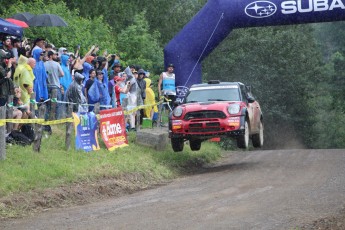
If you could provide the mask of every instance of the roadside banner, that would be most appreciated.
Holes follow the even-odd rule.
[[[82,112],[84,113],[73,113],[74,122],[76,139],[76,150],[81,149],[87,152],[100,149],[98,141],[97,129],[98,127],[98,121],[96,115],[92,112],[87,112],[89,113]]]
[[[128,146],[128,141],[126,131],[124,112],[120,106],[119,108],[117,108],[106,110],[101,110],[100,113],[100,130],[102,138],[108,150],[111,151],[115,150],[116,148]]]

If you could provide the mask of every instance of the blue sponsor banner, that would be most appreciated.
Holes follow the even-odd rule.
[[[84,113],[86,112],[82,113],[73,113],[75,130],[76,149],[79,150],[79,149],[83,150],[87,152],[100,149],[98,141],[98,123],[96,115],[92,112]]]

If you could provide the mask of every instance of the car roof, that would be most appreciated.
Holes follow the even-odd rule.
[[[244,84],[240,82],[221,82],[217,80],[212,80],[207,83],[195,84],[192,85],[191,88],[206,87],[211,86],[209,87],[213,86],[217,86],[234,85],[238,86],[243,85],[244,87]]]

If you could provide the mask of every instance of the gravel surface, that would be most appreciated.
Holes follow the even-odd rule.
[[[138,192],[89,204],[66,208],[53,209],[35,216],[21,219],[7,220],[0,222],[0,229],[170,229],[275,229],[345,229],[345,150],[289,150],[249,151],[227,152],[218,163],[204,167],[194,174],[174,181],[165,186]]]

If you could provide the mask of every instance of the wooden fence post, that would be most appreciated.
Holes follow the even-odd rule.
[[[0,160],[5,160],[6,158],[6,139],[5,135],[6,131],[6,125],[2,125],[4,126],[0,126]],[[0,109],[0,119],[6,119],[6,106],[1,106]]]
[[[41,142],[43,130],[43,125],[39,124],[35,124],[35,138],[33,146],[33,150],[37,152],[40,152]],[[39,111],[38,118],[44,119],[45,116],[46,108],[45,104],[43,104],[39,107]]]
[[[13,111],[14,111],[13,107],[7,107],[6,113],[6,117],[9,119],[13,119]],[[10,122],[6,123],[6,125],[7,133],[11,132],[13,128],[13,123]],[[7,103],[10,105],[12,104],[13,106],[13,100],[14,96],[9,94]],[[6,105],[5,108],[6,110]]]
[[[58,102],[53,102],[52,100],[48,103],[50,103],[49,120],[54,120],[56,119],[57,103]],[[57,99],[58,89],[54,89],[56,88],[52,89],[51,94],[51,99]]]
[[[136,120],[135,118],[136,124],[136,131],[140,131],[140,110],[138,110],[134,113],[136,113]]]
[[[67,152],[70,148],[71,141],[72,137],[73,123],[74,122],[67,122],[66,125],[66,140],[65,138],[66,146],[66,147]],[[67,118],[73,117],[72,116],[73,106],[72,104],[68,104],[67,111]]]
[[[98,103],[100,102],[96,103],[95,102],[93,111],[95,114],[99,114],[100,108],[100,103]]]
[[[35,93],[33,92],[30,96],[30,111],[31,113],[29,117],[30,119],[34,119],[35,117],[35,115],[36,103],[34,103],[36,96],[35,98]]]

